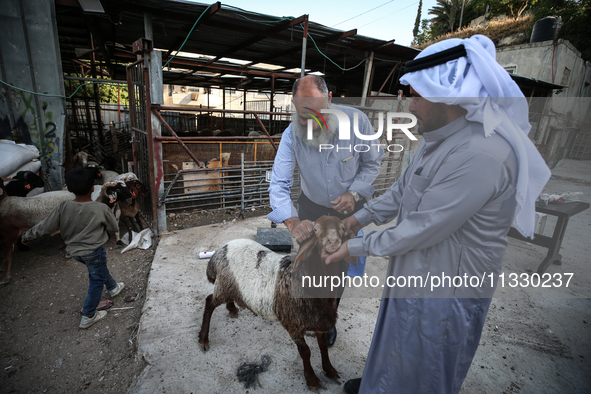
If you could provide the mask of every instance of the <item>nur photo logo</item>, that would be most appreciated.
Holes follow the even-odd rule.
[[[372,135],[362,134],[359,130],[359,114],[355,113],[353,117],[353,131],[358,138],[365,141],[372,141],[379,140],[384,131],[384,117],[386,120],[386,139],[392,142],[394,130],[400,130],[411,140],[415,141],[418,139],[408,130],[417,124],[417,119],[415,115],[409,113],[397,112],[377,113],[378,123],[378,130]],[[313,122],[315,121],[322,130],[328,129],[326,119],[321,115],[326,113],[335,115],[338,120],[339,127],[338,136],[339,140],[351,140],[351,123],[349,117],[343,112],[334,108],[326,109],[321,109],[320,112],[308,107],[303,108],[310,111],[305,113],[312,118],[307,120],[307,140],[313,140]],[[374,144],[358,144],[347,147],[337,146],[337,150],[345,148],[345,150],[360,152],[365,152],[370,150],[374,145],[379,150],[383,146],[390,152],[399,152],[404,148],[399,144],[394,144],[388,145],[376,143]],[[319,151],[333,149],[335,145],[329,144],[319,144]],[[411,119],[410,123],[394,123],[396,119],[402,120],[407,119]]]

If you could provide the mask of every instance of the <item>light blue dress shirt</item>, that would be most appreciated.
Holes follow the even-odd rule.
[[[277,223],[281,223],[287,219],[298,216],[290,195],[295,165],[299,167],[302,191],[310,200],[319,205],[332,208],[331,202],[340,195],[348,191],[355,191],[367,199],[375,192],[372,184],[379,174],[384,147],[379,145],[379,140],[362,140],[350,129],[350,140],[340,140],[338,130],[328,144],[334,147],[330,149],[322,149],[322,151],[309,145],[293,134],[290,124],[283,134],[273,166],[273,176],[269,187],[270,201],[273,211],[268,214],[268,219]],[[350,107],[331,105],[331,108],[337,109],[347,114],[353,129],[354,114],[358,112],[359,132],[366,135],[376,135],[367,116],[357,109]]]

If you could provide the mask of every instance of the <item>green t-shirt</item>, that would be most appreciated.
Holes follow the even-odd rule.
[[[90,254],[105,244],[109,238],[107,231],[114,232],[118,231],[118,224],[114,215],[106,204],[94,201],[90,202],[63,201],[51,212],[49,216],[29,230],[22,236],[23,240],[28,241],[47,235],[59,230],[66,245],[67,252],[74,256],[82,256]]]

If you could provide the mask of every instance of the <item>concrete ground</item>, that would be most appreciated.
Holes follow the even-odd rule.
[[[240,310],[238,318],[230,318],[225,308],[220,307],[213,314],[210,331],[210,350],[205,353],[200,349],[197,336],[201,323],[205,297],[212,292],[213,286],[206,279],[205,270],[208,260],[198,258],[198,252],[214,250],[235,238],[256,238],[256,227],[268,227],[270,223],[264,216],[241,221],[194,228],[170,233],[162,236],[153,263],[139,332],[139,355],[151,363],[130,389],[130,393],[307,393],[300,356],[287,333],[278,322],[265,321],[246,310]],[[485,325],[480,346],[460,393],[591,393],[591,276],[590,209],[571,218],[561,250],[563,265],[551,265],[546,272],[553,274],[574,273],[569,286],[546,288],[527,286],[497,288]],[[378,312],[381,289],[346,290],[339,309],[338,338],[330,353],[331,361],[341,376],[341,384],[336,384],[323,375],[316,340],[312,337],[306,337],[312,353],[312,366],[326,387],[320,392],[339,393],[346,380],[361,376]],[[564,160],[556,167],[546,189],[551,193],[582,191],[581,201],[591,202],[591,161]],[[546,253],[546,249],[510,238],[504,261],[504,273],[533,273]],[[262,387],[246,390],[236,377],[236,370],[243,362],[260,362],[261,355],[269,355],[272,361],[267,371],[259,376]],[[388,260],[380,257],[369,257],[366,268],[367,275],[383,277]],[[551,235],[555,221],[549,217],[544,234]]]

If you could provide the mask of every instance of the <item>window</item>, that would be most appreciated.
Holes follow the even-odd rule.
[[[516,70],[516,66],[508,66],[503,68],[510,74],[515,74]]]
[[[571,70],[565,67],[562,78],[561,83],[561,85],[563,85],[567,86],[569,82],[569,78],[570,76]]]

